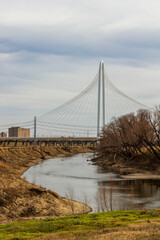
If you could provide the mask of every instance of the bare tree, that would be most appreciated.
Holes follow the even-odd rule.
[[[107,155],[109,157],[114,158],[120,157],[126,159],[131,159],[136,158],[141,155],[142,156],[146,156],[150,153],[154,157],[155,161],[160,161],[160,106],[156,107],[154,111],[151,111],[143,109],[139,110],[136,114],[132,113],[122,116],[118,118],[113,118],[111,122],[106,126],[103,129],[99,144],[98,149],[99,154],[103,155]]]

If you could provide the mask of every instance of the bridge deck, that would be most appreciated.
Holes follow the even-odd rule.
[[[66,144],[69,145],[85,145],[90,144],[88,145],[95,146],[97,143],[98,139],[96,138],[71,138],[73,137],[67,138],[54,138],[48,137],[42,138],[44,137],[40,137],[36,138],[36,144],[39,145],[44,145],[42,144],[48,145],[61,146]],[[0,138],[0,146],[7,147],[12,145],[13,146],[28,146],[33,145],[34,141],[34,137],[26,138],[8,137],[6,138]]]

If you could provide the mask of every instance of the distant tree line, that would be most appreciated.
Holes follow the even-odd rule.
[[[117,118],[113,118],[111,122],[103,128],[98,149],[99,154],[105,155],[109,157],[109,156],[113,158],[120,157],[124,159],[128,159],[135,158],[135,159],[140,156],[150,156],[154,157],[155,161],[160,162],[160,106],[151,111],[143,109],[139,110],[135,115],[135,113],[131,113]]]

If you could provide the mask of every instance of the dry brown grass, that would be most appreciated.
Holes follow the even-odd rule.
[[[12,169],[11,168],[7,163],[6,163],[0,160],[0,168]]]
[[[123,228],[109,228],[101,230],[95,230],[78,233],[68,233],[70,232],[58,234],[53,234],[46,236],[36,238],[36,240],[160,240],[160,221],[159,219],[157,220],[150,220],[146,223],[132,224],[127,227]]]
[[[149,220],[149,222],[147,223],[135,224],[131,224],[130,226],[123,228],[118,228],[106,230],[104,230],[96,236],[91,239],[96,240],[159,240],[160,238],[160,221],[159,219],[157,220]]]

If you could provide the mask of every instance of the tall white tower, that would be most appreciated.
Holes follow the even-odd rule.
[[[97,117],[97,137],[99,136],[100,132],[101,128],[100,130],[101,124],[101,116],[102,114],[102,126],[105,126],[105,85],[104,68],[104,63],[105,62],[101,61],[99,66],[99,70],[98,85],[98,100]],[[101,114],[101,109],[102,109],[102,113]]]

